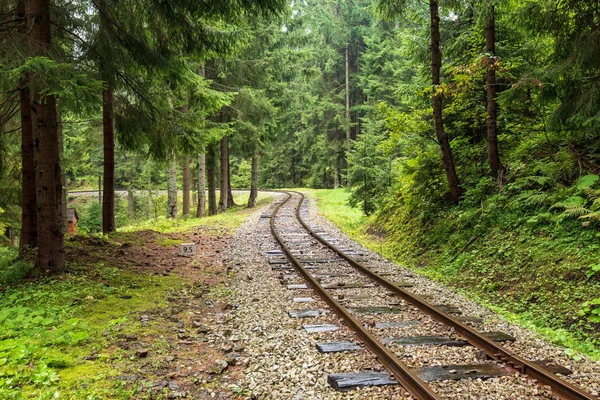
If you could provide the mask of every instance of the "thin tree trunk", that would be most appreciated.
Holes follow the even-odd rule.
[[[198,178],[198,203],[196,216],[200,218],[205,216],[206,212],[206,178],[205,174],[206,168],[206,157],[204,152],[199,154],[198,159],[198,170],[197,174]],[[213,175],[214,173],[214,167],[213,169]]]
[[[182,187],[183,195],[183,215],[185,216],[189,215],[190,211],[190,175],[189,156],[184,154],[183,163],[183,183]]]
[[[60,155],[58,149],[58,142],[57,109],[55,96],[50,94],[42,97],[36,89],[30,92],[31,100],[31,113],[34,142],[34,152],[36,176],[36,198],[38,222],[38,254],[35,273],[39,274],[58,273],[64,270],[65,262],[63,222],[61,218],[62,202],[62,191]],[[29,57],[48,56],[52,41],[50,6],[50,0],[32,0],[25,2],[25,13],[29,33],[28,37],[30,48]]]
[[[130,223],[134,221],[135,217],[135,206],[133,192],[130,188],[127,192],[128,206],[128,213],[130,221]]]
[[[351,135],[351,125],[350,102],[350,70],[349,49],[349,45],[346,45],[345,50],[345,109],[346,125],[346,141],[347,149],[351,148],[350,147]]]
[[[227,171],[228,179],[227,177],[228,185],[228,207],[234,207],[238,205],[234,202],[233,192],[232,194],[231,174],[230,159],[230,154],[229,147],[227,147]]]
[[[20,84],[21,128],[22,184],[22,222],[20,236],[20,251],[23,254],[27,247],[37,247],[37,215],[36,192],[36,182],[34,152],[33,129],[31,117],[30,91],[27,85],[27,79],[23,79]],[[24,0],[18,1],[18,15],[20,19],[25,19],[25,7]],[[22,23],[19,33],[26,34],[26,24]]]
[[[430,0],[431,36],[431,59],[432,73],[433,95],[432,100],[434,124],[435,131],[441,151],[452,199],[456,203],[460,200],[461,190],[455,167],[451,149],[448,137],[444,129],[443,120],[443,108],[441,95],[438,91],[440,83],[440,75],[442,62],[442,58],[440,45],[441,39],[439,26],[440,20],[437,0]]]
[[[495,179],[499,179],[500,185],[502,185],[501,171],[502,167],[499,154],[497,136],[497,113],[498,111],[496,99],[497,90],[496,81],[495,31],[495,23],[494,6],[488,1],[488,11],[486,19],[486,50],[488,54],[488,61],[486,77],[487,99],[487,129],[488,151],[488,160],[491,171]]]
[[[196,176],[197,174],[197,170],[192,167],[190,170],[191,178],[190,183],[191,187],[190,192],[191,190],[191,203],[190,208],[192,209],[196,208],[197,204],[197,192],[198,184]]]
[[[340,185],[339,171],[338,162],[336,158],[336,164],[334,168],[334,189],[338,189]]]
[[[214,215],[217,213],[216,190],[216,186],[215,167],[216,157],[215,144],[211,144],[208,149],[207,159],[208,167],[208,201],[209,205],[208,210],[208,215]]]
[[[68,221],[67,208],[68,208],[67,199],[68,192],[66,177],[65,173],[63,169],[61,169],[61,181],[62,189],[61,194],[62,198],[61,217],[63,224],[63,228],[64,232],[67,232],[68,225]],[[58,145],[59,157],[62,161],[64,152],[63,130],[62,119],[62,113],[60,107],[57,106],[57,119]]]
[[[177,186],[177,165],[175,161],[175,157],[172,158],[168,172],[168,214],[167,216],[174,219],[177,218],[178,205]]]
[[[225,135],[220,142],[220,173],[221,177],[219,199],[219,206],[218,211],[222,212],[226,210],[228,206],[228,194],[229,190],[228,177],[228,162],[227,157],[228,143],[228,139]]]
[[[105,234],[115,231],[115,160],[114,156],[115,148],[114,124],[113,117],[113,107],[114,101],[112,88],[108,87],[102,91],[103,109],[102,113],[103,125],[103,140],[104,150],[103,173],[103,183],[102,212],[102,229]]]
[[[258,188],[258,171],[259,149],[258,137],[255,143],[255,148],[253,158],[252,156],[251,183],[250,194],[247,206],[249,208],[255,207],[256,203]]]
[[[20,237],[20,248],[21,252],[25,251],[27,247],[37,247],[37,215],[36,192],[36,180],[34,154],[34,148],[33,129],[31,117],[30,92],[28,87],[24,87],[26,83],[24,81],[20,91],[21,115],[21,125],[22,181],[22,223]]]

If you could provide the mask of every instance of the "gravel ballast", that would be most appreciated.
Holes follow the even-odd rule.
[[[234,342],[244,348],[246,388],[258,399],[412,399],[400,386],[365,388],[349,392],[337,392],[327,383],[327,375],[335,373],[370,371],[381,372],[385,371],[368,350],[321,354],[317,349],[317,343],[338,342],[361,343],[333,312],[320,313],[313,318],[290,318],[289,310],[330,309],[312,289],[287,289],[287,284],[303,283],[299,276],[291,277],[282,284],[278,276],[293,275],[293,271],[276,268],[268,262],[282,257],[269,251],[281,250],[270,233],[269,218],[259,218],[272,212],[267,208],[253,214],[236,233],[228,251],[229,268],[234,272],[231,287],[236,295],[236,306],[230,313],[227,332],[215,341]],[[352,241],[321,215],[310,200],[305,217],[311,226],[339,248],[350,249],[370,268],[384,274],[391,281],[413,284],[408,290],[415,294],[426,295],[429,303],[455,306],[466,316],[480,317],[484,322],[475,325],[480,331],[503,331],[515,337],[516,341],[502,344],[523,357],[533,360],[550,359],[572,370],[573,374],[563,378],[597,395],[600,391],[600,364],[583,356],[578,361],[568,357],[564,349],[549,343],[523,327],[505,322],[497,315],[443,286],[393,263]],[[371,329],[378,338],[405,336],[441,336],[458,338],[452,331],[380,288],[348,288],[329,291],[334,295],[343,294],[345,307],[394,306],[400,310],[394,314],[354,314],[367,326],[385,322],[419,321],[411,326]],[[524,376],[511,375],[486,380],[474,379],[452,381],[430,382],[432,387],[443,399],[550,399],[555,397],[549,391]],[[390,344],[390,348],[406,363],[412,367],[491,362],[482,360],[479,350],[471,347],[405,346]],[[324,258],[323,247],[304,235],[299,223],[293,221],[292,208],[282,208],[275,227],[293,234],[283,237],[290,247],[297,250],[299,258],[313,259]],[[322,275],[340,274],[345,276],[321,277],[321,285],[366,284],[368,280],[354,273],[350,266],[327,263],[312,263],[316,268],[310,272]],[[340,328],[335,331],[308,334],[302,325],[332,324]],[[313,302],[296,302],[293,298],[313,298]],[[282,200],[285,195],[275,195]]]

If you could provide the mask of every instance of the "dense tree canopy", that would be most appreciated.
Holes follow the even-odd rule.
[[[384,218],[400,209],[408,215],[484,201],[498,195],[534,198],[545,211],[582,175],[599,173],[598,9],[594,2],[545,0],[417,1],[358,0],[254,1],[190,1],[162,2],[102,0],[68,2],[40,0],[13,0],[0,5],[0,189],[1,226],[21,232],[21,247],[36,246],[38,234],[51,231],[62,237],[56,226],[63,213],[36,215],[66,204],[63,187],[92,186],[104,175],[103,230],[110,233],[120,223],[114,189],[136,190],[164,187],[170,175],[171,216],[176,209],[178,180],[183,182],[184,215],[190,212],[190,189],[200,187],[198,216],[217,211],[215,189],[221,181],[221,211],[233,202],[226,194],[234,186],[251,188],[305,186],[326,188],[344,186],[352,191],[352,203]],[[49,138],[58,150],[53,158],[58,176],[45,176],[33,155],[54,145],[32,146]],[[48,194],[35,181],[35,171],[57,190]],[[52,196],[52,208],[45,207],[36,196]],[[42,23],[39,31],[25,29],[25,22]],[[31,124],[31,118],[42,118],[50,125]],[[38,101],[50,113],[41,115],[35,106]],[[53,219],[54,228],[45,225],[45,218]],[[584,209],[593,212],[592,204],[583,204]]]

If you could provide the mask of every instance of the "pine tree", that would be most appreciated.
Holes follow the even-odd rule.
[[[62,183],[60,158],[58,145],[59,141],[58,134],[56,97],[51,94],[43,96],[40,87],[36,87],[30,92],[34,145],[34,153],[37,191],[36,195],[37,211],[38,253],[36,268],[37,273],[57,273],[64,270],[65,258],[63,239],[64,233],[61,215],[62,205]],[[51,8],[49,0],[33,0],[25,2],[25,15],[28,27],[29,57],[45,57],[49,55],[52,44]]]

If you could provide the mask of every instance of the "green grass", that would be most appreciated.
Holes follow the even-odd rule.
[[[33,264],[29,262],[23,261],[18,259],[19,256],[17,248],[11,247],[0,247],[0,285],[8,285],[19,281],[25,277],[33,268]]]
[[[231,230],[237,228],[256,208],[252,209],[245,208],[248,197],[247,195],[235,195],[234,200],[238,206],[229,209],[224,213],[220,213],[216,215],[199,218],[192,217],[178,218],[174,220],[163,216],[120,228],[118,228],[118,232],[133,232],[141,230],[153,230],[162,233],[169,233],[184,232],[197,227],[208,226],[216,226]],[[259,193],[257,199],[257,207],[265,205],[271,201],[271,195],[264,193]]]
[[[350,194],[346,189],[335,189],[331,190],[323,189],[296,189],[306,195],[306,197],[315,201],[321,213],[345,233],[369,249],[382,253],[385,242],[379,237],[369,232],[368,228],[373,218],[365,216],[361,209],[349,206],[348,201]]]
[[[0,299],[0,398],[50,398],[57,392],[67,392],[72,399],[93,397],[126,398],[129,392],[119,390],[118,384],[108,379],[118,373],[113,362],[122,355],[117,351],[109,350],[108,346],[121,325],[132,322],[134,315],[149,308],[166,306],[165,294],[185,285],[184,280],[171,276],[147,276],[125,272],[111,266],[99,265],[91,266],[71,265],[71,274],[8,288]],[[91,353],[99,353],[99,359],[92,362],[83,359]]]
[[[556,227],[554,232],[533,231],[528,227],[505,231],[499,228],[489,230],[464,252],[452,260],[457,253],[473,234],[467,227],[441,239],[435,238],[435,244],[425,249],[414,245],[403,227],[394,233],[396,238],[401,238],[402,242],[395,242],[390,236],[373,234],[372,227],[375,219],[366,217],[360,211],[349,206],[347,202],[349,193],[343,189],[331,190],[302,190],[307,196],[316,200],[319,210],[343,231],[355,240],[389,259],[407,266],[417,272],[453,287],[465,295],[494,310],[511,322],[516,322],[537,332],[552,342],[566,347],[567,354],[577,358],[579,352],[600,361],[600,344],[597,327],[579,316],[584,301],[596,297],[600,291],[600,281],[597,276],[585,278],[590,265],[596,263],[600,245],[591,232],[584,231],[575,238],[566,228]],[[433,232],[432,237],[441,234]]]

